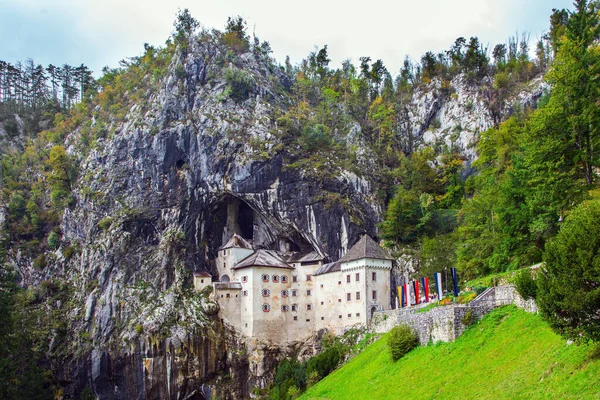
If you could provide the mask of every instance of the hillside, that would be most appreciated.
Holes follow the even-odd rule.
[[[473,327],[454,343],[446,343],[418,348],[394,364],[390,359],[385,336],[369,346],[366,350],[306,392],[302,399],[388,399],[406,397],[413,399],[424,399],[439,398],[448,399],[547,398],[578,399],[597,398],[600,394],[600,353],[589,345],[566,345],[565,340],[556,335],[539,316],[526,313],[510,305],[494,311]]]

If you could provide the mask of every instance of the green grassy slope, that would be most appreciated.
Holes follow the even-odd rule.
[[[390,359],[385,336],[371,345],[348,363],[308,390],[301,399],[398,399],[402,398],[421,399],[600,399],[600,352],[587,345],[567,345],[565,340],[555,334],[539,316],[526,313],[512,305],[494,311],[470,329],[454,343],[444,343],[418,348],[394,364]]]

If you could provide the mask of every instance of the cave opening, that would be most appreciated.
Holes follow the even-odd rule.
[[[183,168],[186,164],[186,162],[184,160],[180,159],[176,162],[176,167],[178,170]]]
[[[238,215],[237,221],[240,233],[243,238],[251,240],[253,239],[254,227],[254,212],[250,206],[246,202],[240,201],[238,208]]]

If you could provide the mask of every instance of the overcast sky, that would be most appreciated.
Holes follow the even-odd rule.
[[[517,31],[531,33],[531,47],[549,25],[549,17],[553,8],[572,8],[572,0],[415,0],[344,1],[306,0],[294,2],[282,0],[182,0],[178,2],[151,0],[0,0],[0,59],[11,62],[33,58],[36,63],[61,65],[67,63],[73,65],[86,64],[98,75],[104,65],[116,67],[120,59],[141,54],[145,42],[155,45],[163,45],[173,29],[173,22],[178,8],[188,8],[204,27],[223,29],[228,16],[242,15],[247,21],[250,34],[254,29],[259,39],[269,41],[277,60],[282,63],[288,54],[295,65],[316,47],[327,44],[333,67],[338,67],[343,60],[349,58],[356,64],[360,56],[370,56],[373,60],[381,58],[392,74],[397,74],[406,54],[417,61],[424,52],[447,50],[457,37],[478,36],[482,43],[491,45],[504,41]]]

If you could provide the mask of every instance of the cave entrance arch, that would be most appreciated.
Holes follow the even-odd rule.
[[[221,276],[220,281],[221,282],[230,282],[230,277],[226,274],[225,274]]]

